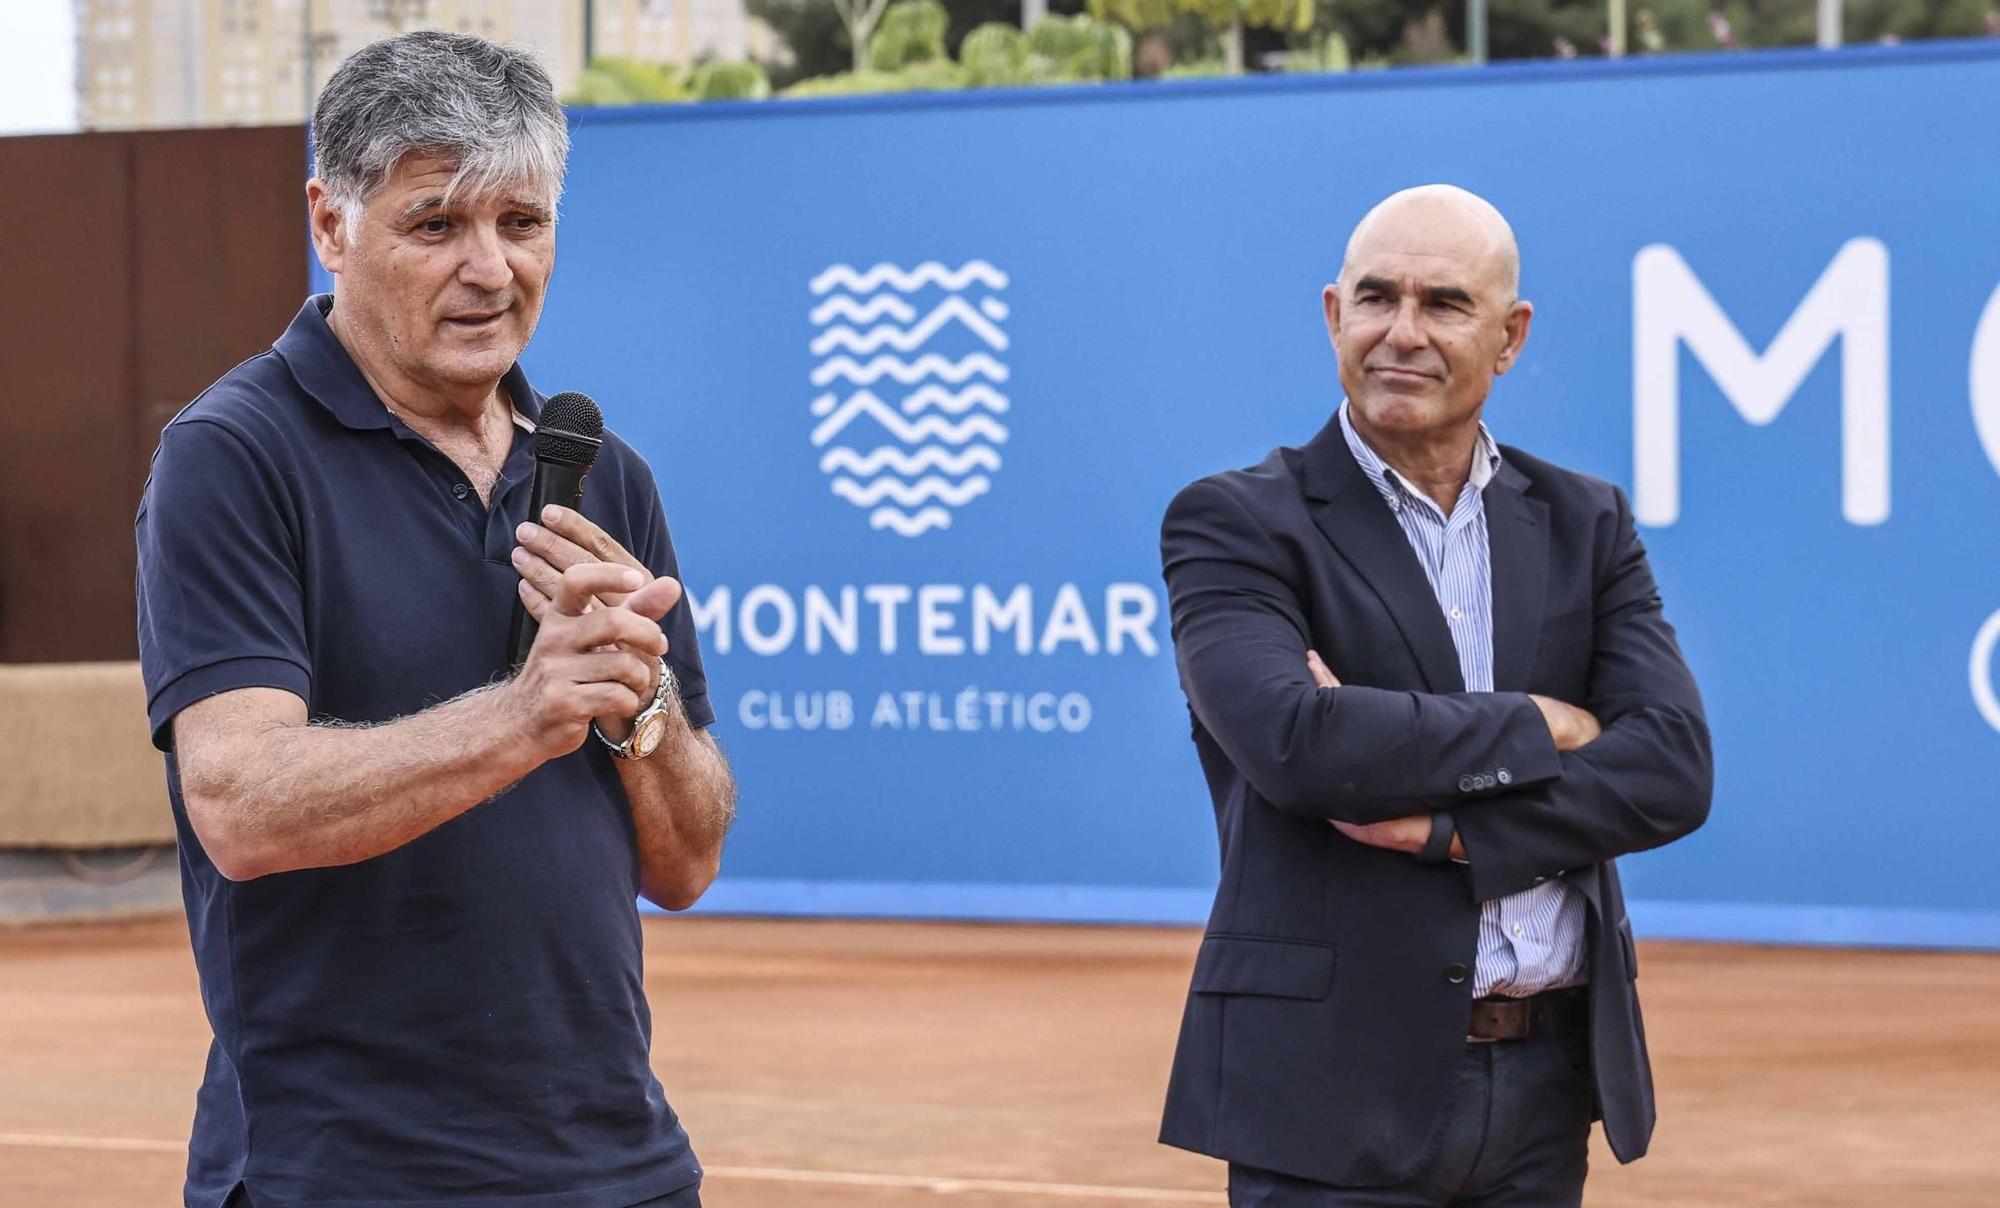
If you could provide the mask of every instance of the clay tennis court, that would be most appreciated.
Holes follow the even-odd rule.
[[[1152,1143],[1181,996],[1198,936],[1185,930],[658,918],[647,921],[648,985],[656,1016],[655,1062],[709,1169],[704,1201],[722,1208],[1020,1208],[1050,1206],[1220,1204],[1220,1165]],[[2000,956],[1642,944],[1644,996],[1663,1111],[1652,1157],[1629,1169],[1596,1154],[1588,1203],[1632,1208],[1661,1205],[1983,1206],[2000,1200]],[[108,1208],[177,1204],[181,1151],[207,1040],[184,929],[176,919],[0,932],[0,1205]]]

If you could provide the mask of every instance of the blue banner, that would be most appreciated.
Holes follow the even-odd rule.
[[[539,386],[589,391],[656,468],[702,628],[718,727],[742,783],[741,815],[711,909],[1192,922],[1206,916],[1217,845],[1175,675],[1156,556],[1161,509],[1183,483],[1310,437],[1340,397],[1317,300],[1359,215],[1396,188],[1442,179],[1488,196],[1516,225],[1536,321],[1522,364],[1498,384],[1486,415],[1499,439],[1626,486],[1712,717],[1719,781],[1711,823],[1684,843],[1624,862],[1636,921],[1650,935],[2000,947],[2000,701],[2000,196],[1992,163],[2000,48],[1966,43],[1916,48],[854,100],[579,112],[551,304],[528,360]]]

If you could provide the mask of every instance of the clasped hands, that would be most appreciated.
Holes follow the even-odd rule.
[[[573,509],[549,506],[535,523],[520,524],[512,562],[519,575],[518,598],[540,627],[530,654],[510,688],[520,696],[529,737],[552,757],[573,751],[585,741],[592,721],[607,738],[620,742],[630,735],[633,720],[657,693],[659,662],[669,647],[659,622],[682,598],[682,585],[672,577],[653,578],[647,568],[604,531]]]
[[[1432,815],[1426,813],[1376,823],[1358,824],[1331,819],[1331,825],[1352,840],[1370,846],[1411,854],[1421,852],[1431,837]],[[1557,750],[1563,752],[1578,750],[1595,740],[1602,732],[1598,719],[1587,711],[1547,697],[1530,694],[1530,698],[1542,712]],[[1308,650],[1307,667],[1318,688],[1337,688],[1341,683],[1315,651]],[[1450,859],[1463,860],[1467,858],[1461,838],[1454,834],[1449,854]]]

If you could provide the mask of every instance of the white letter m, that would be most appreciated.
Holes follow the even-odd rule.
[[[1889,257],[1883,243],[1860,237],[1844,244],[1762,356],[1755,353],[1675,249],[1661,243],[1641,249],[1634,261],[1634,414],[1635,510],[1638,522],[1650,526],[1674,525],[1680,513],[1679,344],[1683,340],[1745,421],[1762,427],[1777,417],[1837,335],[1841,338],[1843,515],[1851,524],[1876,526],[1889,516]]]

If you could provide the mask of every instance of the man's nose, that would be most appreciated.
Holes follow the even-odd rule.
[[[1393,348],[1405,352],[1418,350],[1428,344],[1428,337],[1423,329],[1418,301],[1414,299],[1406,299],[1398,306],[1394,320],[1386,338]]]
[[[498,292],[510,284],[513,274],[505,254],[505,248],[497,229],[474,227],[463,245],[463,252],[458,275],[461,283],[489,292]]]

